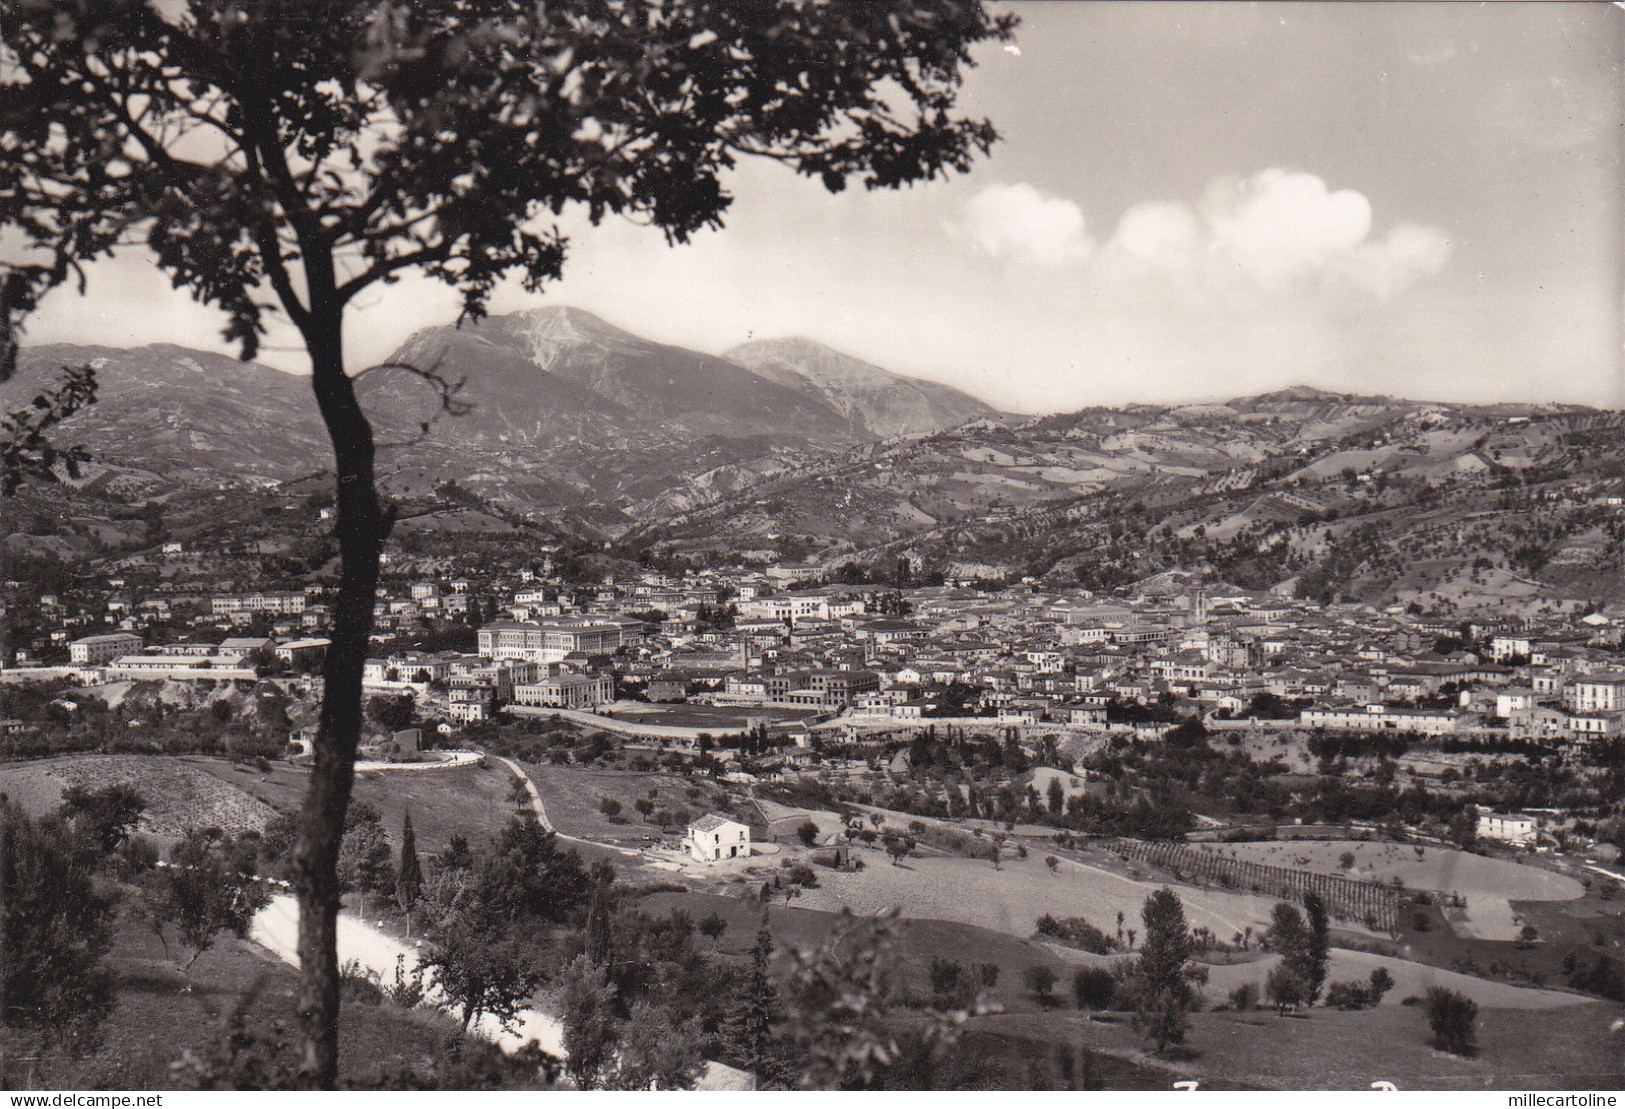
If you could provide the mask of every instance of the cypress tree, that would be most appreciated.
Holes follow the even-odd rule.
[[[774,1027],[782,1017],[778,990],[769,972],[774,946],[765,909],[752,953],[751,965],[740,987],[734,1007],[722,1025],[722,1040],[728,1047],[731,1061],[754,1074],[763,1085],[780,1084],[785,1076],[783,1054],[774,1037]]]
[[[399,867],[396,884],[396,897],[403,911],[409,914],[421,892],[423,884],[423,873],[415,842],[415,834],[408,809],[404,814]]]
[[[1308,934],[1304,941],[1301,973],[1306,984],[1309,1004],[1313,1005],[1328,976],[1329,962],[1329,921],[1325,901],[1319,893],[1312,892],[1305,898],[1305,907],[1308,920]]]
[[[612,952],[610,887],[613,881],[613,872],[603,868],[596,870],[590,898],[585,933],[586,955],[594,967],[606,967],[610,963]]]

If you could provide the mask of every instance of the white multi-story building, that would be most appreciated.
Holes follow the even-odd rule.
[[[1600,712],[1605,713],[1625,710],[1625,674],[1616,670],[1604,673],[1578,676],[1572,679],[1565,689],[1564,696],[1567,707],[1576,712],[1587,713]]]
[[[480,628],[478,634],[478,653],[485,657],[498,660],[514,659],[545,663],[558,662],[573,654],[600,656],[614,653],[622,644],[621,625],[584,618],[564,618],[545,622],[499,621]]]
[[[140,651],[144,646],[144,640],[136,634],[119,632],[85,637],[69,643],[70,659],[73,664],[83,666],[103,665],[125,655]]]
[[[614,700],[613,680],[608,675],[562,675],[530,684],[514,686],[513,699],[515,704],[531,707],[546,707],[576,709],[590,708]]]

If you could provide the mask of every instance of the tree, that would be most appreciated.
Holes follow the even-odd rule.
[[[1303,946],[1299,972],[1305,983],[1307,1004],[1313,1006],[1327,978],[1329,969],[1329,918],[1324,899],[1318,892],[1312,891],[1303,899],[1308,921],[1308,929]]]
[[[1449,821],[1447,832],[1449,839],[1459,848],[1465,851],[1470,851],[1476,846],[1477,836],[1477,812],[1475,806],[1467,805]]]
[[[1187,961],[1191,952],[1191,939],[1181,901],[1170,889],[1161,888],[1148,897],[1142,909],[1146,942],[1142,948],[1137,970],[1144,987],[1135,1017],[1135,1027],[1153,1040],[1159,1053],[1171,1043],[1182,1043],[1188,1026],[1188,1014],[1195,1000]]]
[[[1283,958],[1270,972],[1266,980],[1266,995],[1282,1014],[1288,1009],[1295,1009],[1306,1002],[1307,990],[1306,984],[1290,961]]]
[[[87,456],[78,447],[64,451],[56,447],[45,434],[53,427],[94,402],[96,391],[95,371],[90,365],[64,366],[62,379],[39,391],[29,405],[13,410],[0,420],[0,495],[11,497],[26,479],[57,482],[55,467],[61,462],[72,474]],[[23,282],[11,279],[9,274],[0,274],[0,383],[10,378],[15,368],[17,345],[11,307],[25,308],[29,305],[14,298],[23,295]]]
[[[404,812],[400,853],[400,861],[395,886],[397,900],[403,912],[409,916],[423,889],[423,875],[421,863],[416,849],[415,834],[409,811]]]
[[[32,821],[15,802],[5,801],[0,809],[0,932],[4,945],[0,966],[0,993],[5,1027],[29,1038],[39,1054],[60,1046],[75,1050],[93,1048],[116,1000],[113,977],[102,964],[111,949],[117,899],[96,887],[93,857],[82,841],[60,818],[49,816]]]
[[[796,832],[798,838],[804,846],[810,848],[816,844],[819,830],[817,824],[808,819],[798,826]]]
[[[774,946],[765,910],[751,955],[751,963],[743,978],[732,1006],[722,1025],[720,1038],[724,1046],[726,1060],[756,1075],[761,1084],[781,1085],[789,1078],[785,1053],[775,1037],[774,1030],[783,1015],[778,988],[769,973]]]
[[[581,1089],[599,1088],[613,1064],[617,1033],[613,1010],[614,990],[607,979],[603,968],[595,965],[584,955],[574,960],[565,970],[562,979],[562,999],[563,1045],[567,1053],[566,1071]]]
[[[1046,791],[1047,808],[1049,813],[1058,814],[1064,811],[1065,803],[1065,792],[1058,777],[1052,777]]]
[[[417,717],[414,694],[402,693],[397,695],[383,694],[374,695],[369,701],[367,707],[367,714],[376,724],[392,732],[411,728],[417,721]]]
[[[1050,855],[1046,855],[1043,862],[1052,874],[1058,869],[1058,860],[1056,856]]]
[[[1379,966],[1370,971],[1368,989],[1372,1006],[1380,1004],[1383,997],[1394,985],[1394,980],[1386,967]]]
[[[1478,1008],[1475,1002],[1459,993],[1437,985],[1429,989],[1424,1002],[1425,1009],[1433,1036],[1433,1046],[1440,1050],[1469,1057],[1477,1052],[1476,1027]]]
[[[103,858],[111,856],[137,827],[148,803],[134,788],[126,784],[113,784],[91,791],[75,784],[63,792],[58,815],[73,824],[92,843]]]
[[[352,807],[347,815],[346,826],[337,865],[340,888],[361,893],[364,913],[367,894],[388,892],[396,885],[396,876],[387,837],[378,811],[371,804],[361,803]]]
[[[1103,1008],[1110,1003],[1117,985],[1114,975],[1104,967],[1082,967],[1075,970],[1072,984],[1074,998],[1078,1008],[1088,1014],[1093,1010]]]
[[[434,860],[437,869],[442,872],[455,872],[470,869],[475,861],[467,838],[459,834],[452,834],[448,839],[446,845]]]
[[[2,376],[9,376],[15,324],[43,295],[119,244],[142,239],[172,283],[226,314],[225,335],[247,359],[256,353],[268,310],[279,309],[299,332],[310,359],[312,390],[334,450],[340,578],[324,671],[324,694],[294,878],[300,904],[302,1070],[313,1084],[332,1086],[337,1073],[336,865],[361,727],[361,687],[382,549],[396,517],[374,483],[375,440],[344,362],[344,310],[363,291],[415,270],[459,290],[465,319],[480,316],[497,281],[516,269],[533,292],[563,270],[565,238],[534,219],[582,204],[595,222],[611,213],[639,217],[679,242],[721,222],[732,198],[722,178],[742,154],[774,158],[838,191],[851,180],[882,189],[965,169],[998,138],[989,122],[951,115],[971,45],[1010,39],[1015,20],[954,0],[852,5],[573,2],[491,8],[468,0],[347,0],[302,19],[297,5],[198,0],[182,6],[120,0],[68,8],[45,0],[20,0],[7,10],[5,95],[0,121],[0,226],[37,252],[4,274]],[[425,378],[454,413],[455,388],[426,367],[402,367]]]
[[[1035,964],[1026,968],[1023,973],[1023,981],[1029,990],[1037,996],[1042,1003],[1048,1004],[1052,999],[1053,991],[1057,978],[1055,970],[1047,964]]]
[[[714,946],[727,931],[727,921],[718,913],[714,911],[701,919],[698,925],[699,931],[709,939]]]
[[[178,941],[193,952],[183,968],[188,970],[222,933],[228,931],[240,938],[246,936],[255,914],[269,902],[269,895],[255,877],[253,856],[244,852],[241,844],[215,829],[189,831],[171,851],[170,866],[151,871],[148,878],[148,907],[153,930],[168,951],[169,940],[166,930],[172,930]]]
[[[903,858],[908,857],[915,849],[917,845],[915,840],[911,837],[894,832],[888,832],[884,839],[885,850],[892,860],[892,865],[898,866]]]
[[[612,931],[613,899],[612,894],[613,870],[603,863],[595,868],[585,928],[585,954],[595,966],[605,967],[611,964],[613,956],[613,938]]]
[[[534,965],[533,952],[515,925],[505,871],[487,859],[476,869],[446,869],[428,887],[426,943],[421,962],[458,1013],[465,1030],[482,1014],[490,1014],[506,1028],[523,1008],[541,978]]]

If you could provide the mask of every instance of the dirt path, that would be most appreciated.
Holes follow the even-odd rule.
[[[338,957],[341,968],[354,962],[387,984],[394,981],[398,957],[403,957],[407,974],[419,965],[416,947],[403,942],[343,912],[338,919]],[[529,1009],[521,1011],[509,1031],[492,1017],[482,1016],[472,1027],[473,1032],[510,1052],[533,1040],[547,1053],[564,1057],[562,1021],[551,1015]],[[298,906],[293,896],[273,895],[271,903],[254,918],[250,937],[291,965],[298,967],[297,942]],[[438,989],[432,989],[428,1002],[439,1006],[445,999]]]
[[[338,918],[338,956],[341,968],[353,962],[377,975],[383,983],[393,983],[399,958],[404,958],[404,969],[408,974],[419,965],[416,947],[403,942],[343,912]],[[533,1040],[544,1052],[566,1059],[561,1019],[534,1009],[520,1010],[510,1028],[505,1028],[493,1017],[483,1016],[470,1027],[472,1032],[511,1053]],[[297,904],[293,896],[278,894],[254,919],[249,937],[292,966],[297,967]],[[740,1090],[752,1088],[749,1074],[713,1061],[708,1061],[694,1089],[701,1090]],[[439,1006],[445,999],[437,988],[430,989],[427,1002]]]

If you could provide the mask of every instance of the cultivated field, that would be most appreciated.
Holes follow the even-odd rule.
[[[514,776],[501,764],[436,770],[384,771],[357,773],[353,799],[367,802],[378,808],[391,841],[397,846],[405,813],[410,810],[419,851],[425,854],[441,850],[453,833],[465,836],[477,849],[487,843],[516,812],[508,800]],[[243,773],[226,760],[198,757],[183,760],[200,771],[231,783],[281,812],[297,811],[302,804],[309,771],[278,762],[270,774]]]
[[[55,807],[63,790],[74,785],[91,790],[120,783],[134,788],[148,803],[139,830],[161,840],[172,840],[195,828],[217,827],[234,833],[262,829],[274,814],[271,808],[240,788],[250,774],[215,775],[187,761],[166,756],[120,755],[112,756],[85,756],[7,764],[0,772],[1,788],[33,813],[47,812]]]
[[[1429,846],[1355,841],[1297,841],[1192,845],[1245,861],[1388,883],[1397,877],[1407,888],[1460,893],[1467,902],[1466,910],[1450,910],[1451,925],[1462,934],[1484,939],[1515,940],[1523,922],[1510,901],[1565,901],[1581,898],[1585,888],[1576,880],[1541,868],[1454,850]],[[1340,862],[1345,853],[1353,855],[1353,865],[1345,869]]]
[[[1027,859],[1008,858],[997,871],[989,861],[953,856],[914,857],[895,867],[880,850],[859,850],[867,866],[859,872],[819,871],[820,888],[805,891],[801,901],[809,907],[837,909],[844,905],[864,914],[900,906],[905,916],[962,922],[1025,938],[1034,932],[1037,919],[1045,914],[1083,917],[1104,930],[1115,931],[1116,913],[1123,912],[1126,926],[1143,930],[1140,913],[1146,898],[1159,887],[1061,858],[1053,872],[1044,864],[1042,851],[1033,851]],[[1256,931],[1265,928],[1275,901],[1271,899],[1177,886],[1190,925],[1205,926],[1223,941],[1250,926]]]
[[[929,992],[929,965],[932,958],[950,959],[965,964],[992,963],[1000,967],[999,979],[989,998],[1008,1007],[1029,1008],[1034,1004],[1023,984],[1023,972],[1030,966],[1047,965],[1062,973],[1066,963],[1043,945],[972,926],[945,921],[904,919],[899,922],[900,953],[910,964],[910,985],[919,992]],[[657,892],[640,900],[640,908],[656,914],[680,908],[697,921],[716,911],[729,925],[714,949],[721,955],[741,959],[748,958],[763,920],[763,906],[753,898],[737,898],[697,892]],[[780,901],[767,906],[769,929],[780,952],[793,948],[812,948],[825,940],[840,919],[836,913],[803,909],[800,902],[787,908]],[[710,941],[700,940],[702,948]]]
[[[686,810],[691,819],[718,809],[721,788],[708,783],[694,782],[678,775],[658,772],[640,772],[557,766],[549,764],[521,763],[541,797],[551,825],[564,834],[607,843],[633,844],[660,833],[660,828],[646,820],[634,807],[640,799],[650,800],[653,812]],[[608,797],[619,803],[621,823],[612,822],[601,810],[602,799]]]

